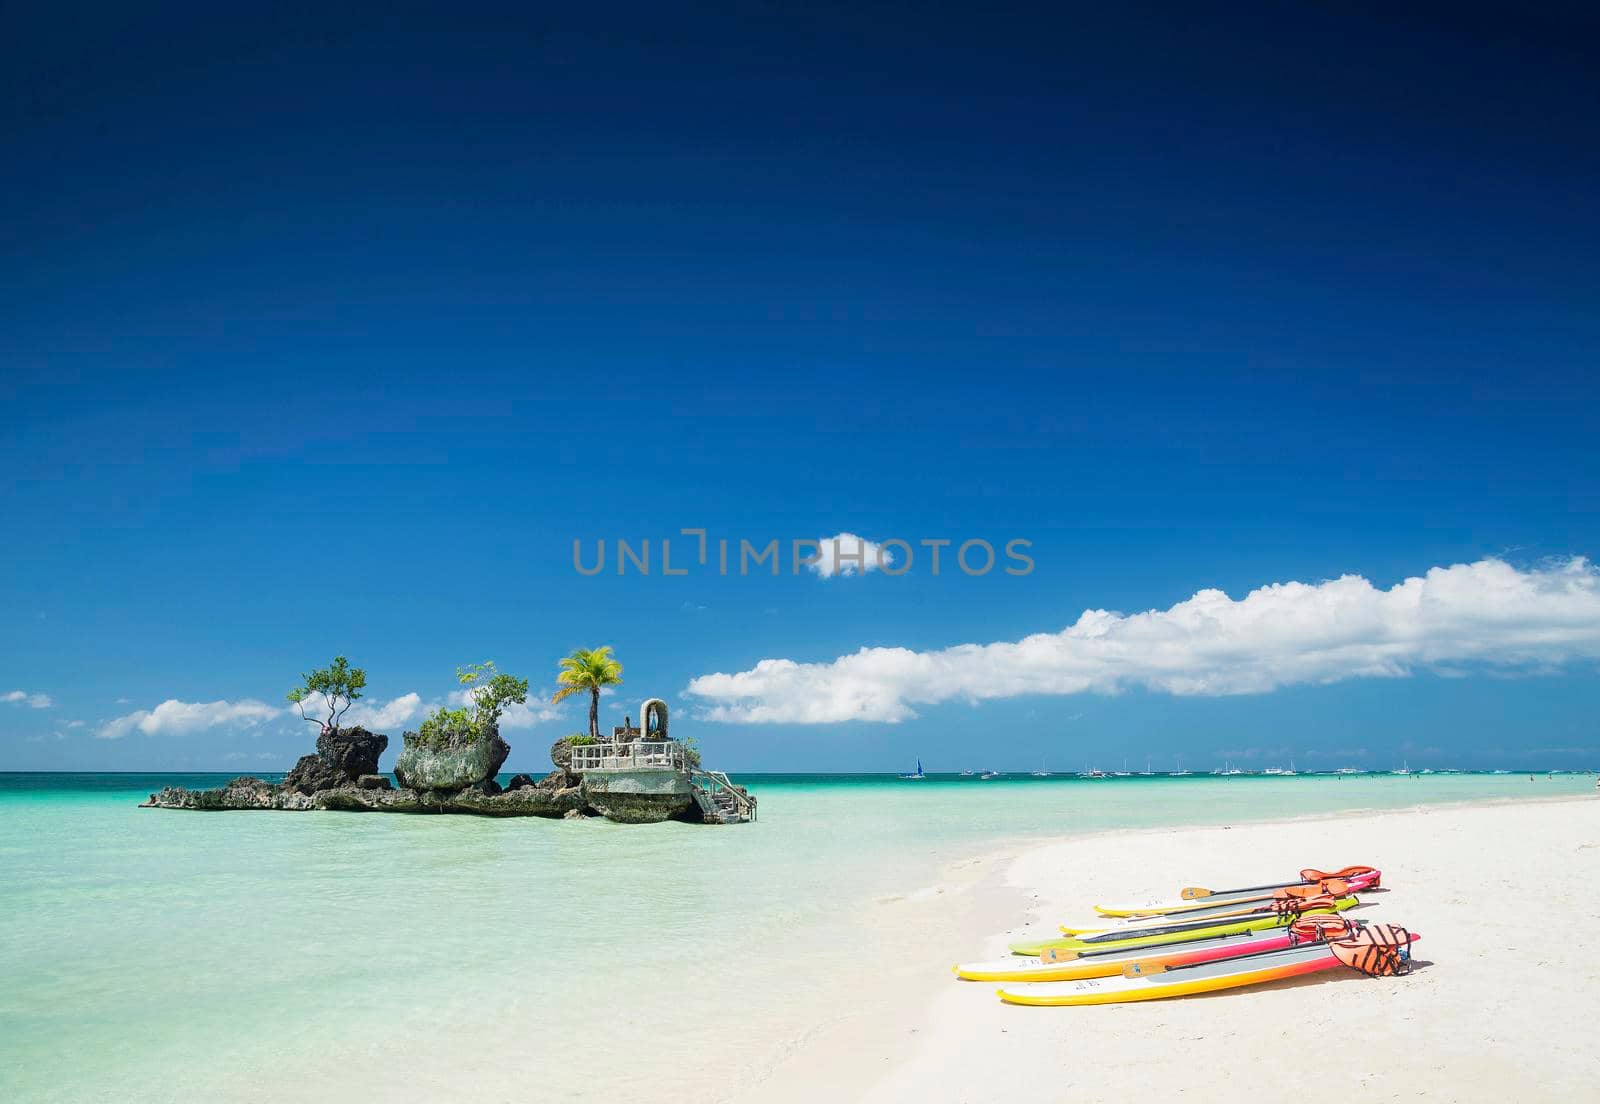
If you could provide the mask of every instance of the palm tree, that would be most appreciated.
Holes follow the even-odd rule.
[[[560,661],[560,670],[557,681],[561,688],[553,697],[552,703],[559,702],[570,695],[586,690],[590,693],[589,732],[591,737],[599,739],[598,710],[600,694],[603,687],[622,683],[622,666],[613,657],[610,645],[595,649],[578,649]]]

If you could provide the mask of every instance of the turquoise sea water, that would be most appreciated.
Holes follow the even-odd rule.
[[[1124,827],[1225,823],[1354,809],[1593,792],[1593,776],[1512,775],[1072,779],[746,776],[762,803],[758,824],[723,827],[356,814],[198,813],[135,808],[162,784],[217,785],[228,776],[0,774],[0,1099],[22,1101],[352,1099],[474,1099],[579,1098],[600,1087],[644,1096],[662,1069],[729,1079],[762,1066],[860,963],[862,908],[930,885],[946,864],[1014,840]],[[1306,862],[1331,865],[1372,860],[1333,849]],[[1273,878],[1290,872],[1253,870],[1241,855],[1241,874]]]

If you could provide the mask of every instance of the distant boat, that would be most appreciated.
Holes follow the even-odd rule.
[[[1177,771],[1169,772],[1168,777],[1187,777],[1191,776],[1192,772],[1183,768],[1181,758],[1181,756],[1176,756]]]
[[[1041,757],[1041,769],[1032,772],[1032,777],[1046,778],[1051,777],[1051,773],[1046,768],[1046,762],[1045,757]]]
[[[1333,772],[1336,775],[1358,775],[1364,773],[1361,769],[1347,767],[1338,769]]]
[[[971,769],[963,769],[960,773],[960,777],[971,777],[975,774]]]
[[[1408,762],[1404,762],[1402,768],[1396,769],[1389,772],[1391,775],[1402,776],[1407,776],[1411,773],[1409,770]]]
[[[1151,767],[1151,762],[1148,756],[1145,770],[1141,773],[1140,777],[1151,777],[1154,773]]]
[[[1279,776],[1286,773],[1282,768],[1274,767],[1268,767],[1263,770],[1262,774],[1269,776]]]
[[[1104,779],[1108,775],[1098,769],[1088,769],[1079,773],[1077,777],[1085,779]]]
[[[916,770],[912,773],[904,773],[897,776],[903,780],[922,780],[926,777],[919,757],[916,762]]]
[[[989,771],[985,771],[979,776],[981,780],[990,780],[999,777],[999,772]]]
[[[1502,769],[1498,769],[1487,772],[1493,775],[1508,775],[1512,772],[1508,770]]]

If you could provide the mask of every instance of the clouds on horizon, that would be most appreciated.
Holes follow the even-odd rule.
[[[292,704],[285,709],[254,699],[186,702],[170,698],[151,709],[134,711],[101,724],[93,735],[102,739],[120,739],[137,730],[146,735],[183,735],[220,727],[253,728],[273,719],[290,719],[303,723],[299,709]],[[359,700],[342,716],[341,724],[362,726],[377,732],[405,727],[428,711],[419,693],[412,691],[385,702]],[[525,729],[566,716],[563,707],[548,705],[549,693],[541,691],[531,704],[508,706],[501,716],[502,729]],[[307,717],[320,720],[327,715],[325,701],[321,695],[310,696],[305,703]],[[468,703],[468,691],[462,690],[448,694],[448,703],[455,707]]]
[[[377,703],[367,699],[357,700],[340,719],[341,725],[357,725],[373,730],[400,727],[418,716],[424,709],[420,695],[416,692],[409,692],[384,703]],[[306,716],[320,721],[328,715],[327,699],[322,693],[308,695],[304,703]],[[301,719],[299,709],[291,705],[285,712],[297,719]]]
[[[691,680],[686,692],[701,703],[698,714],[707,720],[743,723],[899,722],[917,716],[916,708],[958,700],[970,703],[1033,694],[1115,693],[1137,687],[1177,695],[1253,695],[1296,684],[1322,684],[1363,677],[1406,677],[1419,668],[1455,673],[1452,664],[1484,665],[1511,672],[1527,672],[1600,657],[1600,574],[1586,558],[1578,557],[1524,571],[1496,558],[1432,569],[1382,591],[1357,574],[1313,584],[1290,582],[1262,586],[1236,601],[1218,589],[1205,589],[1169,609],[1129,615],[1088,609],[1070,627],[1009,642],[964,645],[922,652],[904,648],[865,648],[828,662],[800,663],[786,658],[764,659],[745,672],[707,674]]]
[[[192,703],[169,699],[149,710],[138,710],[106,722],[94,734],[100,739],[119,739],[137,730],[147,735],[186,734],[230,724],[240,727],[253,727],[282,714],[282,709],[254,699],[244,699],[237,702],[222,700],[206,703]]]
[[[238,701],[186,702],[170,698],[152,709],[135,711],[105,722],[93,734],[99,739],[121,739],[136,730],[146,735],[184,735],[219,727],[253,728],[273,719],[303,720],[296,706],[279,707],[254,699],[242,699]],[[422,711],[421,696],[412,691],[382,704],[365,701],[356,702],[343,718],[344,722],[371,728],[391,728],[403,725]],[[306,713],[319,719],[327,711],[320,694],[306,700]]]
[[[0,695],[0,701],[13,704],[22,704],[34,709],[47,709],[53,705],[53,700],[48,694],[36,692],[31,693],[23,690],[13,690]]]

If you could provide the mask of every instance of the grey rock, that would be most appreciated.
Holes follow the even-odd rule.
[[[388,745],[389,739],[387,735],[370,732],[358,725],[320,734],[316,744],[317,755],[326,763],[340,770],[346,778],[353,781],[364,775],[378,773],[378,760]]]
[[[612,791],[602,792],[583,787],[584,803],[606,818],[619,823],[655,823],[687,815],[694,800],[689,794],[650,794]]]
[[[573,741],[579,737],[569,736],[558,740],[552,745],[550,754],[553,764],[561,774],[563,786],[575,786],[581,784],[581,776],[571,771]]]
[[[395,777],[402,787],[412,789],[453,791],[494,779],[510,752],[509,745],[500,738],[497,728],[476,739],[463,735],[451,735],[440,745],[426,744],[416,732],[406,732],[403,737],[404,746],[395,766]]]
[[[167,787],[150,796],[144,807],[151,807],[211,811],[279,808],[282,790],[280,786],[252,776],[242,776],[231,780],[222,788],[192,791],[182,787]]]
[[[320,790],[356,782],[363,776],[377,774],[379,758],[388,745],[388,735],[373,733],[359,726],[322,732],[316,741],[316,754],[301,757],[285,778],[284,787],[308,795]]]
[[[309,754],[301,757],[285,777],[283,785],[286,789],[308,795],[323,789],[334,788],[347,782],[340,770],[327,764],[317,754]]]
[[[420,791],[412,789],[374,790],[346,787],[318,792],[313,799],[316,808],[352,812],[448,813],[498,817],[536,817],[555,818],[581,810],[583,799],[580,790],[548,791],[529,786],[498,793],[489,793],[476,786],[454,791]]]

